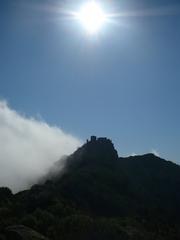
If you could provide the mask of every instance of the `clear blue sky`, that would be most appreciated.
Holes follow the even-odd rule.
[[[154,16],[129,17],[116,19],[116,23],[108,24],[97,37],[88,37],[82,28],[77,22],[66,19],[53,8],[63,2],[63,6],[73,6],[81,1],[15,0],[0,0],[0,97],[7,100],[12,108],[24,113],[29,116],[35,116],[39,114],[50,124],[56,125],[68,132],[84,139],[93,134],[100,136],[106,136],[112,139],[118,149],[120,155],[149,152],[153,149],[157,150],[161,156],[180,163],[180,4],[179,0],[122,0],[102,1],[110,11],[139,11],[145,9],[153,9]]]

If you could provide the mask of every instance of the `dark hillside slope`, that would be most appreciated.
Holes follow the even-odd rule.
[[[66,159],[66,167],[63,173],[56,171],[56,174],[49,179],[43,184],[39,185],[35,185],[29,190],[13,195],[9,189],[5,188],[0,188],[0,239],[6,240],[6,230],[8,226],[17,225],[24,225],[31,228],[52,240],[67,240],[71,239],[94,240],[114,240],[118,239],[127,240],[175,240],[180,239],[180,233],[179,229],[180,221],[180,167],[172,162],[166,161],[152,154],[123,158],[119,158],[113,144],[109,139],[92,137],[91,140],[86,143]]]
[[[180,166],[177,165],[169,161],[166,161],[152,154],[147,154],[142,156],[137,156],[126,158],[120,158],[120,166],[124,171],[129,180],[132,190],[138,201],[144,209],[145,213],[153,216],[153,213],[157,217],[161,216],[161,215],[168,219],[170,217],[171,221],[179,219],[180,209]]]
[[[148,154],[141,156],[137,156],[125,158],[119,158],[115,149],[110,140],[98,140],[89,142],[69,157],[68,161],[66,174],[56,182],[63,196],[72,199],[79,206],[84,207],[97,214],[105,216],[135,216],[140,215],[150,217],[165,217],[174,221],[179,218],[180,208],[179,204],[180,200],[180,167],[174,163],[166,161],[152,154]]]

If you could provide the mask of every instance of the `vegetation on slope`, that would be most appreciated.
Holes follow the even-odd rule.
[[[140,240],[162,240],[174,240],[180,238],[179,224],[180,222],[180,208],[179,204],[180,200],[180,167],[174,163],[166,161],[151,154],[126,158],[119,158],[115,149],[111,141],[107,139],[93,139],[78,149],[75,153],[68,157],[66,167],[64,173],[51,178],[41,185],[35,185],[29,190],[13,195],[9,189],[5,188],[0,188],[0,239],[8,239],[6,232],[8,227],[14,225],[23,225],[31,228],[43,234],[50,239],[54,240],[83,239],[83,240],[98,239],[107,240],[105,239]]]

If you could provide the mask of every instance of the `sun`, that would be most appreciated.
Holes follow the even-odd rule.
[[[93,34],[94,34],[100,31],[100,30],[106,21],[107,19],[107,17],[101,6],[96,2],[94,1],[90,1],[88,2],[80,8],[79,12],[76,13],[76,17],[87,31],[88,33]]]

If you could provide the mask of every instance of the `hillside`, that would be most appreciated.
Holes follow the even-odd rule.
[[[180,238],[179,224],[180,222],[180,167],[173,163],[162,159],[152,154],[148,154],[141,156],[136,156],[125,158],[119,157],[110,139],[91,137],[91,139],[66,159],[66,166],[63,173],[56,170],[56,175],[49,175],[49,179],[43,184],[39,185],[35,185],[29,190],[13,195],[9,189],[5,188],[0,188],[0,228],[2,239],[9,239],[6,233],[7,227],[15,225],[24,225],[37,231],[53,240],[63,239],[100,239],[104,240],[109,239],[127,239],[131,240],[140,239],[160,239],[171,240]]]

